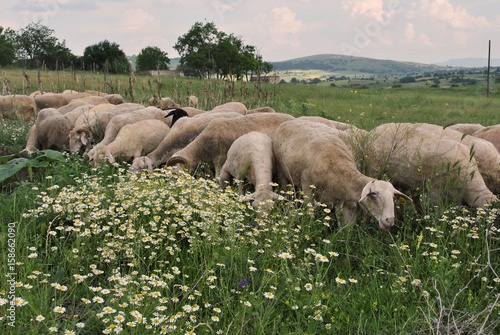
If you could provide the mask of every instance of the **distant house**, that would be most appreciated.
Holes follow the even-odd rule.
[[[170,70],[146,70],[142,71],[136,71],[136,74],[139,75],[162,76],[179,77],[184,77],[184,73],[182,71]]]
[[[265,83],[278,84],[280,81],[280,76],[272,75],[270,76],[251,76],[250,81],[254,82],[258,82],[259,81]]]

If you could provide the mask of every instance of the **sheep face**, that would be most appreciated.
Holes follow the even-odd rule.
[[[407,201],[412,201],[409,197],[395,189],[391,183],[379,180],[375,180],[368,183],[364,188],[361,195],[361,199],[357,202],[377,219],[381,229],[385,229],[394,225],[394,198],[403,199]]]

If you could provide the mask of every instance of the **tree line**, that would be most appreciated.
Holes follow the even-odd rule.
[[[55,70],[71,68],[75,70],[94,71],[102,71],[110,73],[129,73],[133,70],[127,57],[118,44],[105,40],[86,47],[82,56],[76,56],[67,48],[65,40],[60,41],[55,35],[55,31],[39,22],[33,22],[16,31],[10,28],[5,29],[0,26],[0,67],[17,66],[28,68]],[[264,61],[256,51],[255,46],[245,44],[243,40],[235,35],[219,31],[213,22],[195,22],[186,34],[179,37],[173,48],[180,54],[180,64],[177,70],[181,70],[187,75],[202,78],[215,77],[221,79],[241,79],[256,75],[267,74],[273,70],[273,65],[269,62]],[[149,46],[142,49],[136,58],[136,71],[151,70],[168,70],[170,65],[168,54],[156,46]]]

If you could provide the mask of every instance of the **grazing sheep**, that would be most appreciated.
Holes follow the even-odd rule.
[[[93,107],[94,105],[83,99],[74,99],[67,104],[61,107],[57,108],[60,113],[63,114],[63,115],[72,111],[79,107],[87,105],[87,106],[91,106]]]
[[[108,101],[108,102],[112,104],[117,105],[121,104],[125,102],[124,98],[119,94],[108,94],[103,97]]]
[[[353,153],[346,143],[338,135],[342,132],[317,122],[310,122],[302,120],[295,120],[281,124],[274,139],[273,148],[276,160],[279,185],[284,188],[289,183],[303,192],[310,200],[314,199],[326,204],[331,207],[338,204],[342,204],[343,222],[350,224],[356,223],[356,208],[359,204],[378,220],[380,228],[385,229],[394,224],[394,198],[409,200],[407,196],[395,189],[391,183],[366,176],[357,169]]]
[[[461,123],[457,124],[451,125],[445,128],[455,130],[467,135],[471,135],[475,132],[486,127],[482,125],[475,123]]]
[[[127,124],[131,124],[141,120],[150,119],[157,119],[163,122],[166,112],[162,110],[155,107],[149,107],[133,111],[129,113],[118,115],[112,118],[107,125],[103,139],[90,150],[87,154],[91,160],[95,159],[95,155],[100,146],[108,145],[113,141],[122,127]]]
[[[190,118],[184,117],[179,119],[171,129],[168,134],[158,146],[157,148],[146,156],[135,158],[130,170],[132,171],[136,171],[147,168],[151,172],[154,166],[165,163],[171,157],[173,153],[185,147],[197,137],[207,126],[211,122],[216,119],[237,118],[242,117],[241,114],[234,112],[222,112],[220,113],[203,113]]]
[[[156,107],[160,109],[165,110],[170,109],[178,107],[177,106],[174,101],[170,98],[169,97],[165,98],[159,98],[155,96],[148,100],[148,105]]]
[[[218,176],[223,163],[226,161],[228,151],[233,142],[242,135],[252,131],[259,131],[268,134],[272,138],[278,127],[281,123],[295,119],[291,115],[280,113],[259,113],[232,119],[221,119],[213,120],[200,134],[196,139],[184,148],[173,155],[167,162],[167,166],[173,166],[180,167],[185,164],[190,171],[201,163],[208,163],[215,172],[215,176]]]
[[[470,156],[470,149],[464,144],[413,124],[388,123],[374,128],[369,134],[370,139],[365,153],[369,153],[368,175],[378,176],[386,173],[395,185],[409,191],[424,190],[428,189],[431,203],[436,206],[441,200],[456,201],[476,207],[482,207],[491,202],[497,200],[496,196],[487,188],[479,170],[475,159]],[[423,214],[419,199],[415,197],[417,208]]]
[[[59,108],[63,106],[68,104],[70,100],[68,94],[45,93],[45,94],[34,96],[34,100],[39,110],[46,108]]]
[[[110,164],[115,164],[116,160],[127,161],[148,153],[155,149],[167,134],[170,128],[162,121],[155,119],[139,120],[134,123],[125,125],[121,128],[116,137],[110,144],[101,146],[97,151],[93,162],[91,159],[91,164],[95,166],[103,164],[105,158]]]
[[[250,182],[254,187],[254,192],[244,197],[243,200],[248,201],[253,200],[252,204],[261,216],[262,211],[267,211],[272,205],[272,200],[279,196],[273,192],[271,184],[273,179],[275,163],[273,148],[273,141],[269,135],[261,132],[252,131],[237,138],[230,147],[227,153],[227,158],[221,169],[219,182],[220,186],[224,188],[231,178],[235,178],[243,182]],[[241,196],[244,192],[243,183],[240,183],[239,188]]]
[[[247,114],[247,108],[243,103],[239,102],[230,102],[219,105],[213,108],[210,112],[237,112],[243,115]]]
[[[500,124],[498,125],[494,125],[482,128],[473,133],[472,136],[478,137],[493,143],[497,150],[500,152]]]
[[[192,95],[191,95],[187,98],[188,102],[188,107],[198,108],[198,98],[196,96]]]
[[[68,117],[59,113],[55,108],[46,108],[39,112],[35,123],[30,130],[27,137],[27,144],[23,152],[32,153],[35,149],[42,150],[47,149],[62,150],[69,145],[68,137],[69,133],[73,127],[73,121]]]
[[[321,123],[328,126],[336,129],[341,130],[355,129],[356,127],[353,125],[328,119],[323,117],[317,116],[299,116],[298,119],[315,122]]]
[[[144,109],[143,105],[132,103],[123,103],[108,109],[100,112],[90,117],[82,123],[78,121],[79,125],[74,126],[69,135],[69,141],[70,153],[75,154],[87,150],[94,141],[100,141],[104,136],[106,127],[112,118],[117,115],[124,114],[140,109]]]
[[[500,193],[500,154],[492,143],[477,137],[466,135],[456,130],[448,128],[444,128],[440,126],[431,124],[417,124],[417,128],[423,128],[424,130],[428,130],[439,136],[446,136],[468,146],[470,154],[476,161],[478,168],[485,183],[490,190],[495,193]]]
[[[37,106],[33,98],[25,95],[8,95],[4,96],[0,96],[0,118],[13,119],[17,119],[26,121],[30,121],[34,119],[38,110]]]
[[[247,115],[257,113],[276,113],[276,112],[272,107],[264,106],[265,107],[260,107],[249,110],[246,111],[245,115]]]
[[[166,115],[166,123],[171,127],[174,125],[176,121],[182,117],[192,117],[196,115],[205,113],[205,111],[200,110],[196,108],[189,107],[185,107],[183,108],[177,108],[170,110],[168,114]],[[171,119],[167,119],[167,118],[172,117]]]

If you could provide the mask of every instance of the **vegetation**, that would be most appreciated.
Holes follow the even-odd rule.
[[[157,47],[147,47],[142,49],[140,53],[137,55],[136,62],[136,70],[139,71],[156,69],[157,70],[168,70],[169,68],[170,59],[168,58],[167,53],[162,51]]]
[[[185,334],[495,334],[500,331],[500,263],[494,253],[500,249],[498,207],[476,210],[464,207],[430,208],[424,216],[417,216],[412,206],[399,204],[397,225],[387,231],[380,230],[374,220],[361,215],[356,226],[340,229],[333,213],[323,205],[313,206],[305,199],[295,200],[289,192],[283,191],[274,211],[258,219],[251,205],[240,202],[236,187],[221,190],[213,180],[199,171],[194,176],[159,169],[152,173],[128,174],[127,166],[92,169],[83,157],[64,155],[63,162],[56,159],[44,167],[34,167],[32,178],[20,172],[1,183],[0,208],[2,262],[0,288],[0,326],[9,334],[156,334],[160,333]],[[443,125],[459,122],[500,123],[498,84],[489,99],[484,96],[484,86],[462,86],[454,88],[439,88],[403,86],[398,89],[357,89],[306,85],[286,85],[177,78],[132,77],[137,100],[144,103],[150,95],[149,84],[158,86],[164,96],[170,96],[181,103],[188,94],[198,95],[202,109],[235,99],[250,106],[269,105],[278,111],[296,115],[320,115],[368,129],[385,122],[429,122]],[[41,83],[55,91],[92,89],[125,95],[130,91],[129,76],[99,74],[98,72],[41,72]],[[18,153],[23,147],[29,123],[2,120],[0,126],[1,155]],[[3,72],[16,92],[37,89],[25,83],[21,69]]]

